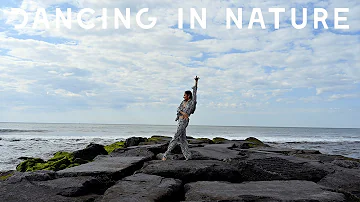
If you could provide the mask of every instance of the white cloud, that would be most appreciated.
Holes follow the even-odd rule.
[[[245,107],[260,108],[267,102],[280,102],[293,103],[297,98],[306,103],[321,101],[324,93],[335,94],[328,99],[334,101],[341,98],[347,98],[357,87],[360,81],[359,35],[343,35],[325,31],[316,34],[310,24],[304,30],[297,30],[284,23],[280,30],[274,31],[257,29],[225,30],[225,8],[233,4],[240,7],[244,6],[244,20],[250,16],[250,7],[263,7],[282,6],[288,9],[296,3],[303,4],[311,3],[329,8],[340,5],[335,1],[284,1],[253,1],[243,4],[236,1],[201,1],[196,2],[164,1],[119,1],[69,1],[64,0],[52,1],[48,0],[39,2],[27,0],[22,2],[20,7],[32,11],[39,6],[48,8],[65,2],[76,6],[94,8],[98,13],[100,8],[129,7],[135,12],[140,8],[149,7],[151,11],[149,15],[158,17],[158,25],[150,30],[142,30],[135,25],[129,30],[122,28],[118,30],[103,30],[99,27],[95,30],[87,31],[75,26],[77,21],[73,18],[73,29],[33,30],[29,27],[22,30],[8,30],[0,33],[1,48],[6,50],[7,54],[0,54],[0,68],[2,76],[12,80],[17,86],[10,85],[8,81],[0,80],[2,91],[33,92],[69,98],[89,98],[88,104],[95,106],[100,103],[109,108],[123,98],[132,98],[125,105],[134,107],[139,106],[165,105],[171,107],[181,99],[183,91],[190,88],[193,83],[192,77],[198,74],[201,78],[199,85],[199,99],[209,107],[235,109]],[[190,33],[169,27],[177,24],[177,7],[182,7],[186,10],[191,7],[207,7],[208,26],[207,30],[195,29]],[[356,1],[347,0],[340,4],[344,6],[351,6],[349,22],[352,26],[350,32],[355,32],[359,30],[354,23],[360,20],[356,13],[360,6]],[[287,93],[296,93],[296,89],[306,89],[314,95],[287,98]],[[86,82],[90,86],[73,93],[71,89],[78,82]],[[192,40],[195,34],[213,37],[206,40]],[[53,13],[49,12],[50,26],[55,26]],[[265,17],[267,24],[271,24],[273,16],[267,13]],[[290,18],[287,13],[280,18],[283,23]],[[85,72],[86,75],[78,74],[74,69]],[[72,78],[73,85],[63,78]],[[17,20],[10,18],[8,26]],[[54,80],[59,80],[59,84],[55,85]],[[3,17],[8,17],[9,13],[5,13]],[[186,17],[185,22],[190,22]]]

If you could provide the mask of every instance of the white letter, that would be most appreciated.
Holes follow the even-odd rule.
[[[117,8],[115,8],[115,29],[119,29],[119,18],[120,18],[122,22],[127,29],[130,29],[131,25],[130,10],[130,8],[126,8],[126,20],[120,10]]]
[[[150,29],[154,27],[157,21],[157,18],[153,17],[149,17],[148,20],[152,22],[148,25],[144,25],[141,21],[141,15],[146,12],[148,12],[149,8],[144,8],[142,9],[137,13],[136,18],[137,23],[141,28],[146,29]]]
[[[328,16],[328,14],[326,10],[322,8],[314,8],[314,28],[317,29],[318,29],[318,23],[321,22],[322,22],[323,25],[325,29],[328,29],[328,24],[327,26],[326,20]],[[321,18],[319,15],[320,12],[324,14],[323,15]]]
[[[64,24],[64,26],[68,28],[69,29],[71,29],[71,8],[67,8],[67,17],[66,19],[60,8],[56,8],[56,28],[59,29],[60,27],[60,21],[61,19]]]
[[[301,25],[297,25],[296,20],[297,19],[296,14],[296,10],[297,9],[293,8],[291,10],[291,17],[292,15],[291,19],[292,25],[295,29],[302,29],[306,27],[307,23],[307,8],[303,8],[303,20]]]
[[[275,29],[279,29],[280,19],[279,21],[280,17],[280,12],[285,12],[285,8],[269,8],[269,12],[273,12],[274,14],[274,25]]]
[[[108,26],[107,19],[107,8],[103,8],[102,11],[102,29],[107,29],[107,24]]]
[[[27,25],[28,21],[28,16],[26,12],[27,11],[22,10],[24,9],[16,8],[12,8],[11,11],[13,13],[19,14],[23,15],[24,20],[23,20],[22,24],[18,25],[15,25],[15,28],[18,29],[24,28]]]
[[[242,29],[242,10],[243,12],[242,8],[238,8],[238,17],[236,18],[234,14],[231,9],[232,8],[227,8],[226,11],[226,27],[227,29],[231,29],[231,19],[232,19],[238,28],[238,29]]]
[[[183,8],[179,8],[178,11],[178,27],[179,29],[183,29]]]
[[[83,8],[85,9],[81,9],[77,16],[77,21],[80,27],[84,29],[91,29],[95,27],[94,23],[87,24],[83,24],[85,23],[82,21],[82,15],[87,12],[92,13],[90,14],[94,14],[96,12],[93,9],[89,8]]]
[[[335,8],[334,25],[335,29],[348,29],[350,28],[349,25],[339,25],[339,21],[347,21],[347,17],[339,17],[339,12],[349,12],[349,8]]]
[[[248,27],[248,29],[252,29],[254,21],[255,22],[259,22],[261,25],[262,29],[266,29],[265,24],[262,13],[261,8],[253,8],[253,9],[250,20]],[[257,14],[259,15],[259,19],[255,19],[256,15]]]
[[[33,29],[36,29],[39,22],[39,21],[43,23],[44,23],[44,24],[47,30],[48,29],[50,28],[46,13],[45,8],[38,8],[35,16],[33,27]],[[39,18],[41,13],[42,17],[43,15],[43,19],[41,21]]]
[[[194,29],[195,25],[194,26],[195,17],[196,19],[202,28],[202,29],[206,29],[206,8],[202,8],[202,16],[200,20],[200,17],[197,12],[195,8],[190,8],[190,23],[191,29]]]

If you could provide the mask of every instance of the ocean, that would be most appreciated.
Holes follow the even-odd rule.
[[[10,170],[14,170],[17,164],[22,161],[17,158],[22,157],[34,157],[48,159],[57,151],[73,151],[85,148],[90,143],[96,143],[105,145],[131,137],[150,137],[154,135],[173,136],[176,130],[176,125],[148,125],[102,124],[59,124],[37,123],[0,123],[0,171]],[[278,147],[302,149],[313,149],[328,154],[341,155],[360,159],[360,129],[312,128],[265,127],[222,126],[203,126],[189,125],[187,129],[187,135],[196,138],[205,137],[209,138],[222,137],[229,139],[233,139],[242,140],[248,137],[255,137],[268,144]]]

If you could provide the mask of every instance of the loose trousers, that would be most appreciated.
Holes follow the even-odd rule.
[[[191,154],[189,150],[188,143],[186,137],[186,127],[188,126],[189,120],[190,119],[179,119],[178,122],[177,131],[174,136],[170,142],[167,150],[164,154],[165,159],[166,157],[174,148],[177,144],[179,144],[181,148],[183,154],[186,159],[187,160],[191,158]]]

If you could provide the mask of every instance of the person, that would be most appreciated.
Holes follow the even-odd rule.
[[[170,142],[167,150],[164,154],[162,159],[164,162],[167,158],[168,153],[172,151],[177,144],[180,144],[181,149],[184,156],[187,161],[191,158],[191,154],[189,151],[188,143],[186,137],[186,127],[188,126],[189,120],[190,115],[193,114],[196,108],[197,100],[197,86],[199,78],[197,76],[193,79],[195,79],[195,84],[192,88],[193,92],[189,91],[185,91],[184,96],[183,95],[184,100],[182,101],[177,109],[177,116],[175,120],[175,121],[179,121],[178,122],[177,130],[174,136]]]

